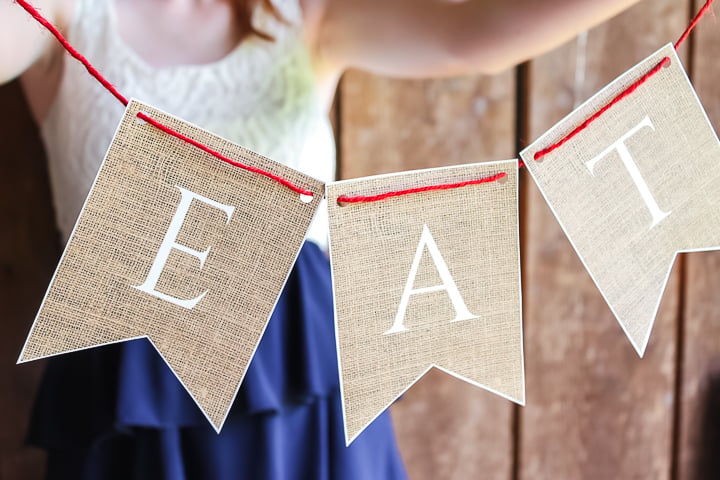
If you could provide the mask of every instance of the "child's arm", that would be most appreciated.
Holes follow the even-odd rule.
[[[14,0],[0,0],[0,84],[10,81],[21,74],[43,57],[48,55],[54,45],[54,40],[43,27],[36,22],[21,6],[15,4]],[[39,10],[48,20],[57,25],[62,26],[62,12],[69,7],[71,2],[64,0],[31,0],[31,4]]]
[[[355,67],[387,75],[416,77],[498,72],[545,52],[628,8],[639,0],[301,0],[311,30],[309,37],[322,66],[339,70]]]

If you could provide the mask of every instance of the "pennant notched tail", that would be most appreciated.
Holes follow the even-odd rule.
[[[144,104],[133,100],[127,109],[76,224],[20,356],[21,362],[137,338],[148,338],[218,432],[222,426],[302,246],[309,227],[323,195],[324,183]],[[140,112],[145,112],[167,129],[136,120]],[[312,196],[302,200],[293,185],[310,189]],[[224,158],[234,158],[233,162],[219,161],[219,151]]]
[[[511,382],[503,381],[501,385],[492,385],[481,381],[477,381],[449,368],[434,364],[428,366],[409,381],[406,387],[399,391],[392,394],[390,399],[382,400],[376,397],[371,408],[367,401],[374,398],[363,398],[356,403],[352,401],[352,396],[348,397],[343,391],[344,402],[343,407],[346,446],[350,446],[366,429],[399,398],[403,395],[429,371],[434,368],[465,382],[511,401],[522,406],[525,406],[525,385],[521,358],[520,365],[521,374]],[[373,414],[367,415],[370,410]]]
[[[432,169],[339,182],[328,185],[331,254],[335,297],[336,327],[346,439],[349,444],[394,401],[434,365],[459,378],[520,403],[524,402],[524,391],[518,235],[517,160]],[[361,205],[338,206],[336,199],[346,195],[379,196],[382,200]],[[407,192],[386,198],[385,192]],[[477,179],[508,179],[505,183]]]
[[[589,273],[639,355],[644,354],[658,309],[677,253],[720,249],[720,193],[716,187],[720,179],[720,144],[672,45],[667,45],[623,75],[585,103],[521,153],[529,171]]]

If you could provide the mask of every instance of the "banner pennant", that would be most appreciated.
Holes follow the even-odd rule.
[[[418,171],[338,182],[327,185],[330,231],[330,247],[335,301],[337,342],[347,444],[351,443],[373,420],[432,366],[514,401],[524,403],[518,231],[517,160]]]
[[[148,337],[219,433],[324,193],[323,183],[245,149],[137,101],[130,102],[57,269],[18,362],[22,362],[139,337]],[[243,165],[223,163],[210,152]],[[313,196],[297,194],[308,190]],[[287,186],[303,186],[295,191]]]
[[[720,249],[720,195],[717,186],[720,181],[720,144],[672,45],[668,45],[634,67],[569,115],[521,153],[527,167],[586,268],[639,355],[645,352],[654,320],[677,253]]]

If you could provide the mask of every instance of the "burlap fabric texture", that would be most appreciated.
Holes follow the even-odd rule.
[[[147,335],[217,430],[221,428],[303,241],[304,236],[324,192],[323,183],[213,135],[201,129],[134,100],[127,109],[59,265],[20,358],[25,361]],[[274,180],[226,163],[136,118],[139,111],[233,160],[269,171],[315,193],[310,202]]]
[[[716,250],[720,244],[720,193],[717,187],[720,176],[720,150],[717,138],[672,45],[667,45],[624,74],[559,123],[521,153],[533,177],[594,281],[638,353],[642,355],[646,348],[655,316],[677,251]],[[569,141],[537,162],[534,158],[535,152],[557,142],[657,65],[667,56],[671,61],[666,66]]]
[[[433,365],[470,382],[518,402],[524,402],[518,236],[517,161],[507,161],[419,171],[332,183],[327,186],[330,228],[330,245],[336,313],[336,328],[347,441],[351,442],[371,421]],[[450,190],[421,192],[370,203],[338,205],[337,198],[342,195],[371,195],[432,185],[449,184],[489,177],[507,171],[506,181],[469,186]]]

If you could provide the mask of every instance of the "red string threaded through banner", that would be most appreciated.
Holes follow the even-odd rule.
[[[534,160],[538,161],[543,157],[557,149],[576,136],[604,114],[615,105],[634,92],[643,84],[656,74],[666,65],[670,63],[670,57],[664,57],[661,61],[645,74],[627,88],[621,92],[596,113],[586,120],[564,137],[557,142],[545,148],[538,151],[534,154]],[[707,0],[706,2],[675,44],[674,47],[676,52],[688,37],[699,21],[709,10],[714,0]]]
[[[38,10],[25,0],[14,0],[53,35],[70,55],[81,63],[87,71],[125,106],[130,102],[106,79],[91,65],[89,61],[68,42],[56,27],[40,14]],[[291,190],[302,195],[313,197],[313,192],[297,186],[285,179],[264,170],[237,162],[178,132],[154,120],[140,111],[137,116],[160,130],[186,142],[200,149],[222,161],[245,170],[265,176],[285,186]]]
[[[636,90],[670,62],[669,57],[664,57],[656,66],[618,95],[597,112],[559,141],[552,145],[535,153],[534,157],[536,161],[565,144],[599,118],[611,108]],[[82,63],[90,74],[98,81],[124,105],[128,105],[128,100],[116,90],[114,86],[97,71],[84,56],[77,51],[50,22],[45,19],[36,9],[25,0],[14,0],[36,20],[52,33],[70,55]],[[295,192],[303,195],[314,196],[313,192],[294,185],[290,182],[278,176],[263,170],[236,162],[209,148],[161,124],[142,113],[138,113],[138,117],[165,132],[177,138],[189,143],[223,161],[240,168],[263,175],[280,183]],[[360,203],[377,201],[393,197],[426,191],[451,189],[471,185],[494,182],[506,177],[507,173],[501,173],[491,177],[467,182],[452,184],[430,186],[387,193],[373,196],[358,196],[354,197],[342,196],[338,198],[338,203]],[[707,0],[706,2],[675,44],[676,51],[690,34],[700,20],[709,10],[714,0]],[[520,167],[525,165],[520,161]]]
[[[341,205],[352,203],[365,203],[378,201],[393,197],[429,191],[455,189],[468,186],[494,182],[499,181],[507,177],[507,173],[502,172],[492,176],[480,179],[456,183],[429,186],[390,192],[371,196],[348,196],[342,195],[337,198],[337,203]]]
[[[258,168],[236,162],[224,156],[220,153],[160,123],[148,116],[142,112],[138,112],[137,117],[143,120],[168,134],[184,141],[221,160],[232,165],[254,173],[258,173],[274,180],[299,194],[310,196],[314,196],[313,192],[296,186],[283,178]]]

